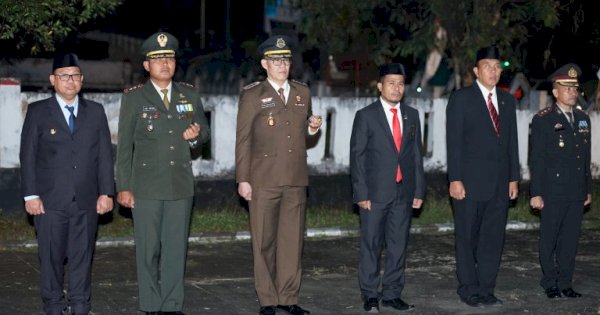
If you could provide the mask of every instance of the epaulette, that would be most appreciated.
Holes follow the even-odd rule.
[[[195,88],[194,85],[191,84],[186,82],[176,82],[179,84],[186,86],[190,88]]]
[[[553,111],[553,107],[547,107],[539,111],[536,115],[540,117],[542,117],[549,113]]]
[[[579,113],[581,113],[587,115],[588,115],[587,112],[582,109],[578,106],[576,106],[572,108]]]
[[[244,90],[247,90],[256,86],[262,82],[259,81],[255,81],[257,82],[254,82],[243,87]]]
[[[298,84],[305,86],[308,86],[306,83],[295,80],[292,79],[291,81]]]
[[[139,88],[143,87],[144,85],[143,83],[132,87],[124,89],[123,92],[124,93],[128,93]]]

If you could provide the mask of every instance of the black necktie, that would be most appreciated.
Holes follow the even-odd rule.
[[[574,127],[574,122],[573,113],[571,112],[566,112],[568,118],[569,124],[570,122],[571,127]]]
[[[70,112],[69,121],[69,128],[71,132],[72,133],[73,133],[75,125],[75,119],[74,110],[74,106],[70,106],[66,105],[65,108]]]

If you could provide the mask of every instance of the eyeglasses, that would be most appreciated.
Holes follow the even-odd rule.
[[[75,82],[76,82],[80,81],[83,75],[79,73],[80,74],[55,74],[54,76],[59,78],[60,81],[67,81],[70,79],[71,79]]]
[[[280,66],[283,65],[288,66],[291,64],[291,60],[286,58],[278,58],[276,59],[266,59],[269,61],[274,65],[276,66]]]

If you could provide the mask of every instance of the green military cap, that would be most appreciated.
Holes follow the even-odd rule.
[[[578,77],[581,75],[581,71],[580,67],[573,63],[569,63],[564,65],[559,68],[549,77],[550,81],[558,83],[559,85],[566,86],[578,87],[579,85]]]
[[[178,41],[175,36],[166,32],[157,32],[144,41],[141,47],[141,52],[145,57],[149,59],[158,58],[174,58],[178,47]]]
[[[278,58],[292,58],[291,48],[288,46],[291,42],[288,36],[282,35],[275,35],[270,37],[266,40],[258,47],[258,51],[262,54],[263,58],[269,58],[273,59]]]

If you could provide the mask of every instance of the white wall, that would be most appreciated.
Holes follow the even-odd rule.
[[[313,102],[313,112],[327,118],[327,113],[331,113],[331,123],[322,127],[321,136],[315,146],[308,150],[308,162],[314,174],[330,174],[347,173],[349,164],[349,144],[354,115],[357,110],[373,102],[375,98],[356,98],[314,97]],[[206,110],[211,112],[212,139],[211,145],[212,159],[196,159],[193,165],[195,175],[201,179],[222,178],[232,178],[234,173],[235,130],[237,110],[237,96],[213,95],[202,98]],[[32,93],[21,93],[19,85],[0,85],[0,168],[18,168],[20,132],[27,104],[36,100],[46,98],[50,94]],[[445,115],[446,99],[414,99],[409,102],[419,111],[427,154],[425,158],[425,168],[429,171],[437,170],[446,171]],[[517,119],[519,138],[519,153],[523,179],[528,180],[527,156],[529,125],[535,112],[527,110],[517,110]],[[108,118],[113,144],[116,140],[121,93],[96,93],[83,96],[104,104]],[[596,178],[600,173],[600,153],[600,115],[595,112],[591,114],[592,128],[592,155],[593,171]],[[330,147],[331,157],[325,158],[327,128],[330,128]]]

